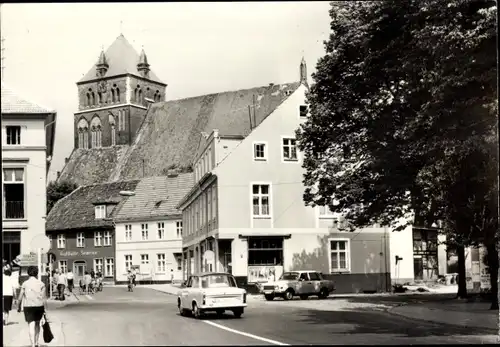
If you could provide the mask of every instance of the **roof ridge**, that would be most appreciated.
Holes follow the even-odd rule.
[[[266,86],[261,86],[249,88],[240,89],[232,90],[228,90],[220,92],[216,92],[212,93],[193,96],[178,99],[174,99],[157,103],[158,104],[166,104],[170,102],[175,102],[193,99],[197,98],[210,96],[223,94],[230,93],[242,92],[249,91],[254,89],[267,88],[271,86],[268,85],[264,85]],[[300,84],[300,82],[290,82],[292,83],[287,83],[273,84],[271,87],[280,86],[285,85]]]

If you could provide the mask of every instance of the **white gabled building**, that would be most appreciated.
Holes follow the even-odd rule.
[[[181,212],[175,208],[182,196],[186,194],[193,185],[193,175],[189,173],[173,173],[165,176],[143,178],[138,184],[133,194],[124,202],[115,218],[116,241],[116,283],[126,283],[127,270],[134,268],[138,269],[137,280],[139,282],[169,283],[172,279],[179,282],[182,278],[181,266],[182,250],[182,231],[183,227]]]

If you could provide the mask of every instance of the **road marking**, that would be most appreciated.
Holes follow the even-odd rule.
[[[85,297],[90,300],[94,300],[95,299],[88,294],[86,294]]]
[[[202,321],[205,323],[224,330],[237,334],[252,338],[258,340],[266,342],[274,345],[289,346],[289,344],[288,344],[273,340],[262,337],[248,333],[247,333],[233,329],[227,327],[210,321]]]

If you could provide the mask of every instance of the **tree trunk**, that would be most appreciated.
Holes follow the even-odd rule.
[[[491,286],[491,305],[490,310],[499,310],[498,287],[498,272],[499,264],[498,253],[495,242],[491,244],[487,245],[488,269],[489,269]]]
[[[458,299],[462,299],[467,298],[466,275],[465,252],[465,247],[462,245],[460,245],[456,247],[458,258],[458,290],[457,297]]]

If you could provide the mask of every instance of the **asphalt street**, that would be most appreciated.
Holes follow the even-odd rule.
[[[64,346],[143,345],[283,345],[306,344],[436,344],[471,343],[495,343],[496,332],[493,328],[473,329],[462,326],[436,324],[403,318],[384,311],[358,308],[353,311],[330,311],[313,309],[315,302],[249,301],[249,306],[241,319],[234,318],[230,312],[218,319],[215,315],[208,315],[202,320],[179,316],[177,309],[175,296],[144,288],[137,287],[133,293],[128,293],[125,287],[108,287],[102,292],[90,297],[82,296],[80,301],[58,309],[52,312],[62,324],[63,340]],[[322,306],[329,304],[327,300],[321,302]]]

